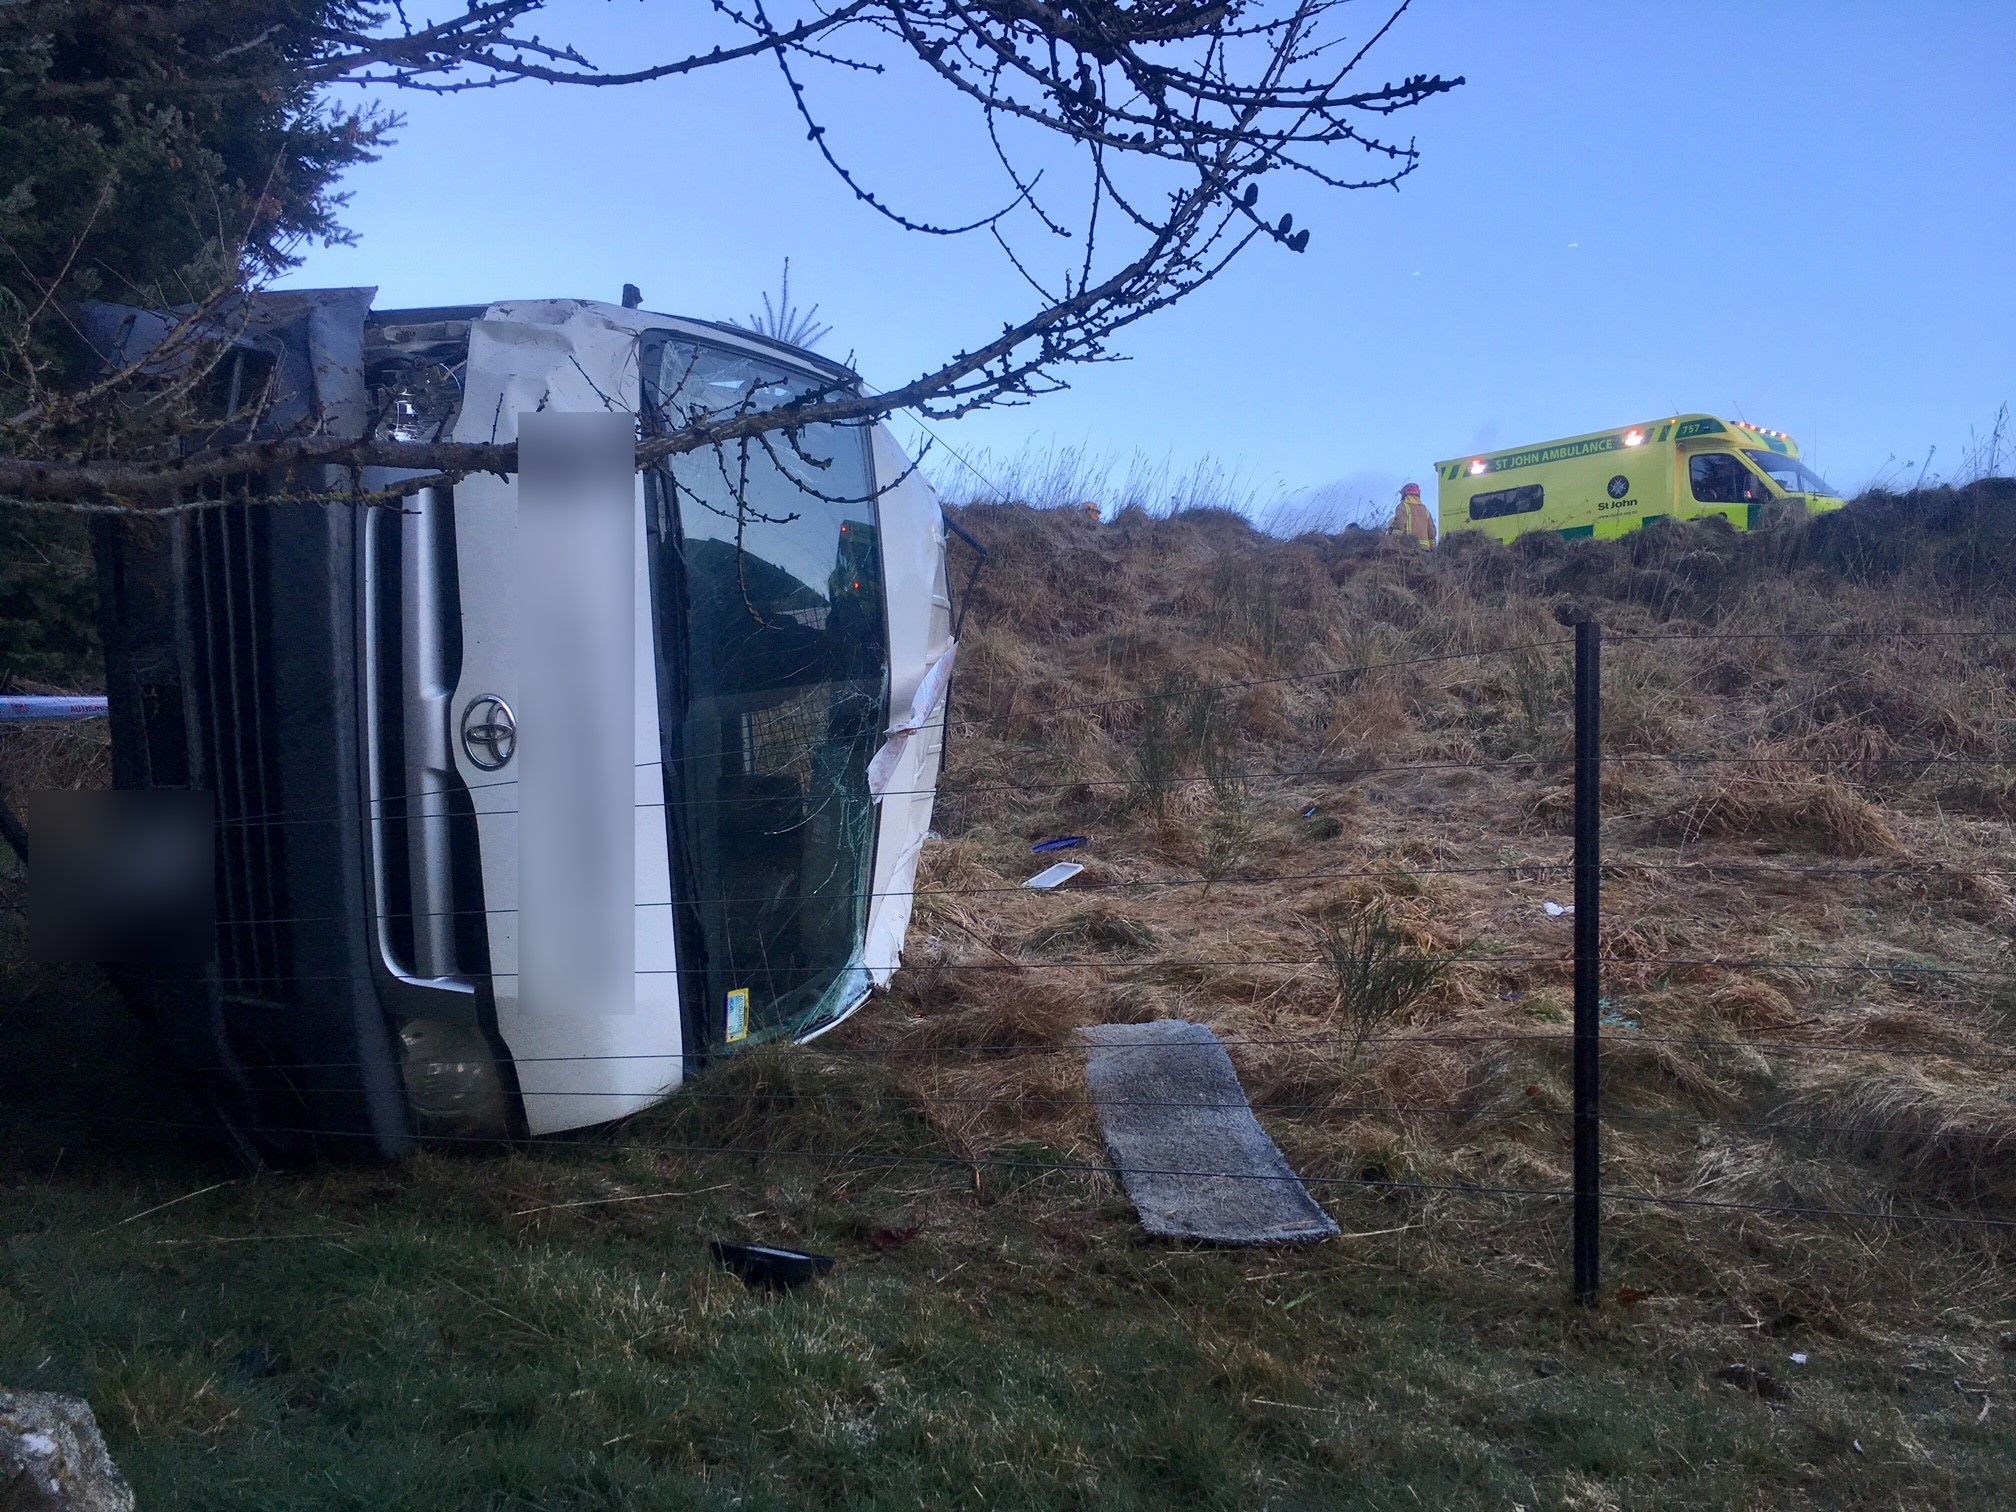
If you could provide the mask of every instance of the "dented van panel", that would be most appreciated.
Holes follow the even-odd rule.
[[[246,342],[291,389],[273,409],[347,435],[519,443],[521,471],[410,494],[399,509],[242,505],[100,529],[117,785],[214,792],[220,843],[217,958],[203,967],[129,975],[122,983],[226,1113],[269,1152],[396,1155],[418,1138],[454,1142],[580,1129],[649,1106],[708,1060],[766,1040],[811,1038],[844,1019],[898,967],[941,762],[954,633],[943,512],[884,425],[840,425],[637,469],[635,439],[707,413],[857,385],[834,363],[735,328],[580,300],[371,312],[368,291],[286,295],[245,311]],[[91,328],[126,344],[163,323],[99,306]],[[398,475],[366,469],[365,491],[396,484]],[[275,487],[342,486],[317,477],[272,480]]]

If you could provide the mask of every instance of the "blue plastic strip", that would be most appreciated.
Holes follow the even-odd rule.
[[[107,698],[98,696],[0,695],[0,724],[66,722],[107,717]]]

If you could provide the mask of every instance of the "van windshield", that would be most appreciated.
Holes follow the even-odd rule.
[[[1780,489],[1789,494],[1816,494],[1831,497],[1839,496],[1827,482],[1798,460],[1767,451],[1746,451],[1747,458],[1770,478]]]
[[[652,591],[660,641],[660,696],[668,834],[679,919],[682,996],[695,1051],[800,1033],[845,1010],[868,986],[863,957],[875,824],[865,771],[887,724],[887,647],[877,519],[866,428],[828,425],[781,431],[672,458],[650,476]],[[647,357],[647,404],[663,430],[705,417],[767,411],[807,393],[819,380],[746,353],[667,338]]]

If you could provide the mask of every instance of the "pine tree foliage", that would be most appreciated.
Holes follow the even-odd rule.
[[[179,301],[207,297],[238,262],[255,275],[293,266],[295,250],[308,239],[347,240],[335,217],[344,198],[333,187],[343,170],[372,158],[392,120],[381,113],[332,106],[295,67],[316,28],[361,18],[364,8],[341,0],[196,0],[160,5],[112,3],[108,0],[18,0],[0,7],[0,274],[0,293],[17,311],[82,297]]]
[[[819,310],[817,303],[802,311],[792,305],[789,280],[790,260],[785,258],[778,297],[774,305],[768,293],[762,295],[762,313],[753,313],[744,320],[731,322],[757,333],[785,343],[807,349],[814,349],[832,330],[831,326],[819,323],[816,318]]]
[[[66,307],[91,297],[151,305],[193,304],[292,266],[305,242],[348,240],[336,219],[344,198],[334,187],[343,170],[373,158],[395,121],[383,112],[332,107],[300,73],[317,31],[367,20],[365,7],[328,0],[185,0],[164,4],[115,3],[111,0],[8,0],[0,10],[0,415],[18,416],[73,377],[79,360]],[[89,554],[81,522],[48,515],[10,517],[0,533],[0,681],[88,681],[95,640]],[[32,428],[0,427],[0,457],[40,440]]]

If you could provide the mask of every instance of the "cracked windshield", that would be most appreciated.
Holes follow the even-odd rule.
[[[681,948],[688,1020],[711,1047],[801,1032],[844,1011],[866,991],[869,977],[861,958],[875,832],[865,771],[886,721],[887,660],[880,561],[865,429],[825,425],[676,456],[654,479],[653,588],[663,659],[661,690],[668,824],[677,895],[691,901]],[[673,424],[778,406],[813,387],[814,380],[741,354],[674,340],[656,358],[658,409]]]

